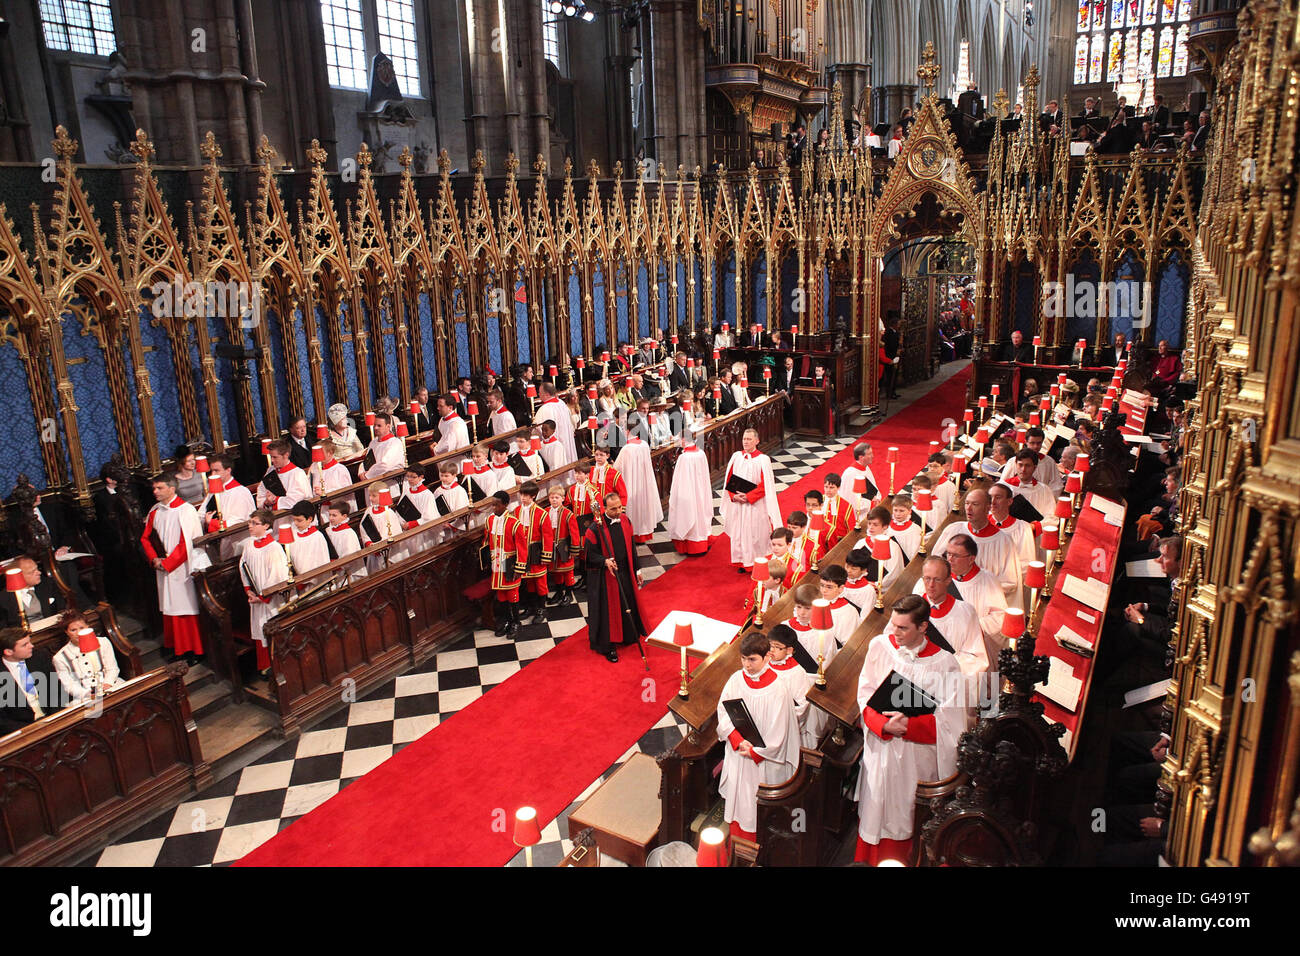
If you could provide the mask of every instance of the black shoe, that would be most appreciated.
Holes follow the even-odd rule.
[[[547,623],[548,619],[544,608],[539,606],[533,614],[531,618],[531,623],[536,624]]]
[[[620,660],[616,649],[611,648],[605,655],[610,662],[616,663]]]
[[[574,603],[574,596],[572,588],[566,588],[561,597],[559,603],[561,605],[568,605]]]
[[[512,624],[509,620],[503,617],[503,618],[494,632],[495,636],[505,636],[508,632]]]
[[[564,596],[562,590],[552,597],[548,597],[545,602],[545,606],[550,607],[554,607],[559,606],[564,603]]]

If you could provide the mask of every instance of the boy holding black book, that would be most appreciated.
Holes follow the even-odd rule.
[[[749,632],[740,641],[742,668],[729,677],[721,693],[717,710],[719,740],[727,743],[719,785],[725,807],[724,816],[732,834],[753,841],[757,836],[757,793],[759,784],[781,784],[792,776],[799,762],[800,734],[791,684],[781,679],[766,660],[771,647],[768,637],[760,632]]]

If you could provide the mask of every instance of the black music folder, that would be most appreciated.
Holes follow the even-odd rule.
[[[947,593],[953,596],[957,601],[963,601],[964,599],[955,581],[951,579],[947,588]]]
[[[818,666],[816,661],[810,653],[797,638],[792,648],[792,652],[795,659],[806,672],[813,673],[818,673]]]
[[[764,740],[752,718],[747,706],[743,699],[736,698],[723,701],[723,705],[736,730],[755,748],[761,748],[765,746]]]
[[[451,509],[448,503],[445,495],[439,495],[435,493],[435,504],[439,515],[444,516],[451,513]]]
[[[879,490],[869,478],[864,478],[866,486],[866,490],[862,494],[863,497],[869,501],[874,499],[879,494]]]
[[[148,540],[155,553],[155,556],[159,558],[167,558],[168,552],[159,533],[156,528],[151,526],[149,531]]]
[[[951,653],[955,653],[954,649],[950,643],[939,629],[935,620],[931,617],[928,622],[927,631],[927,636],[932,642],[942,649]]]
[[[286,495],[286,490],[284,485],[277,472],[273,470],[266,473],[263,477],[262,484],[270,493],[278,498]]]
[[[1041,521],[1044,516],[1022,495],[1014,495],[1009,506],[1009,513],[1014,517],[1031,523]]]
[[[368,448],[363,459],[362,468],[367,471],[368,471],[374,467],[377,461],[373,449]]]
[[[758,487],[755,483],[741,477],[733,473],[727,480],[723,490],[733,494],[748,494]]]
[[[421,513],[417,505],[407,497],[404,496],[396,502],[392,509],[405,521],[420,521],[421,517]]]
[[[879,713],[900,713],[909,718],[934,713],[938,706],[937,702],[918,687],[895,671],[891,671],[869,700],[866,705]]]

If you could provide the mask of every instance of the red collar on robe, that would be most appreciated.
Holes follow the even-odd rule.
[[[410,493],[413,494],[422,493],[428,489],[422,484],[418,486],[411,486],[409,489]]]
[[[223,492],[232,490],[242,486],[232,477],[228,478],[222,488]]]
[[[454,411],[440,419],[445,422],[451,421],[459,417]]]
[[[946,594],[943,601],[937,605],[931,603],[931,609],[930,614],[932,618],[941,618],[947,615],[955,604],[956,600],[954,596],[950,594]],[[927,601],[929,600],[927,595]]]
[[[558,436],[553,435],[549,438],[543,439],[542,444],[551,444],[558,443]]]
[[[847,589],[860,589],[872,584],[865,574],[864,575],[855,580],[848,580],[844,586]]]
[[[476,465],[472,465],[474,474],[483,474],[487,472],[492,468],[491,464],[485,464],[481,466]]]
[[[841,595],[835,601],[831,602],[829,606],[831,610],[839,609],[849,604],[846,598]]]
[[[254,546],[257,548],[261,548],[269,545],[273,540],[273,536],[269,533],[263,537],[254,541]]]
[[[375,440],[380,442],[384,442],[390,440],[395,436],[390,432],[389,434],[381,436],[377,436]]]
[[[640,438],[636,436],[633,436],[628,439],[628,444],[640,443]]]
[[[276,471],[279,474],[286,474],[298,467],[289,462],[277,468]]]
[[[905,522],[901,525],[891,521],[889,525],[889,529],[900,532],[908,530],[912,526],[912,522]]]
[[[1007,529],[1013,526],[1017,519],[1013,515],[1008,515],[1008,517],[1001,521],[992,521],[991,523],[1000,529]]]
[[[559,397],[553,397],[542,402],[543,405],[555,403],[559,403]]]
[[[769,661],[769,667],[776,671],[785,671],[794,669],[799,665],[793,654],[789,654],[786,658],[780,661]]]
[[[179,495],[175,495],[167,502],[166,507],[173,509],[181,507],[185,502]]]
[[[493,415],[497,415],[504,414],[509,410],[503,405],[495,409],[490,413]]]
[[[778,679],[778,675],[767,665],[757,678],[753,678],[747,673],[742,670],[742,674],[746,685],[753,689],[757,689],[769,686]]]
[[[305,531],[295,531],[296,538],[306,538],[318,531],[317,527],[313,524]]]
[[[798,632],[804,632],[811,631],[811,624],[801,624],[796,618],[792,618],[786,622],[789,627]]]
[[[530,457],[534,454],[531,448],[526,451],[519,452],[520,456],[525,458]]]
[[[510,463],[506,462],[499,465],[494,463],[490,467],[491,469],[496,470],[507,470],[511,469]]]
[[[372,506],[371,513],[375,515],[380,515],[384,513],[388,509],[384,506]]]
[[[960,583],[966,583],[974,579],[975,576],[979,573],[980,569],[977,564],[973,564],[971,570],[964,576],[953,574],[953,579]]]
[[[994,523],[990,522],[986,525],[984,529],[977,531],[972,527],[968,520],[967,524],[972,536],[978,538],[988,538],[998,533],[999,529]]]
[[[938,653],[939,647],[927,639],[923,647],[917,654],[918,657],[928,657]],[[894,648],[899,649],[900,646],[895,636],[891,634],[889,639]]]
[[[329,528],[330,531],[335,532],[341,532],[346,529],[350,527],[347,521],[344,521],[344,523],[337,526],[331,525]]]

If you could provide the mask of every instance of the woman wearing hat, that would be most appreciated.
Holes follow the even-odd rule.
[[[330,437],[334,445],[335,457],[343,460],[363,454],[364,448],[355,430],[348,422],[346,405],[339,403],[328,407],[327,414]]]

